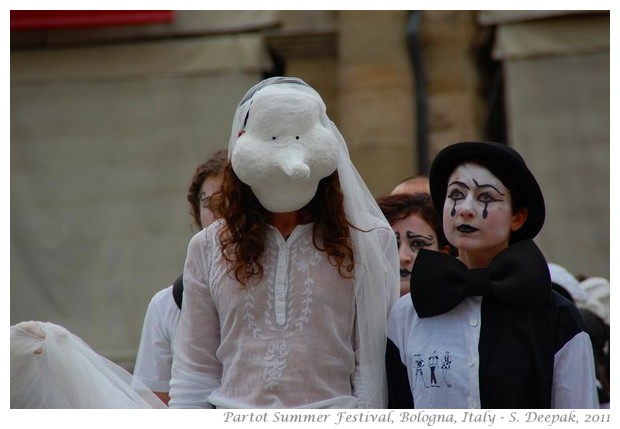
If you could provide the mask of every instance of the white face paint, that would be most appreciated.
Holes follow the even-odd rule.
[[[239,179],[251,187],[257,198],[266,209],[275,213],[293,212],[302,208],[311,201],[316,192],[319,181],[336,171],[338,163],[336,138],[331,130],[321,123],[322,106],[316,98],[293,88],[285,88],[279,85],[274,85],[260,90],[254,97],[250,107],[246,126],[233,148],[231,159],[232,166]]]
[[[423,248],[431,250],[439,251],[438,241],[434,230],[426,221],[416,214],[412,214],[394,223],[392,227],[396,235],[399,253],[400,265],[400,297],[410,292],[410,283],[411,271],[419,250]]]
[[[519,214],[513,216],[512,209],[512,198],[509,189],[494,175],[487,169],[477,164],[467,162],[457,167],[449,178],[443,213],[443,224],[446,237],[450,243],[458,249],[461,259],[466,258],[479,261],[489,261],[500,251],[508,246],[511,232],[519,228],[522,222]]]

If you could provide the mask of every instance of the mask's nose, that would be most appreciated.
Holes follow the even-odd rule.
[[[278,159],[278,164],[285,174],[291,178],[297,180],[301,180],[309,178],[311,173],[310,168],[305,162],[304,157],[304,152],[298,148],[286,148]]]

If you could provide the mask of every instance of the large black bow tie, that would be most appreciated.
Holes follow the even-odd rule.
[[[520,306],[539,306],[551,302],[552,290],[549,269],[544,256],[532,240],[524,240],[509,246],[497,254],[487,268],[469,269],[459,260],[444,253],[422,249],[419,251],[412,270],[410,287],[413,304],[419,317],[430,317],[449,311],[455,307],[465,298],[471,296],[495,297],[506,302]]]

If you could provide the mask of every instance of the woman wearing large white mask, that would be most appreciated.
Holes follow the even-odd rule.
[[[229,165],[225,168],[218,209],[222,218],[193,237],[189,245],[184,274],[184,303],[176,338],[170,397],[170,407],[267,408],[311,407],[352,408],[381,408],[387,405],[385,370],[385,332],[387,313],[398,296],[398,257],[393,232],[350,160],[344,139],[327,116],[325,106],[318,93],[299,78],[278,77],[265,80],[249,90],[240,103],[234,117],[229,148]]]

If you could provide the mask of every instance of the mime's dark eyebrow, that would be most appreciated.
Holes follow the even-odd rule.
[[[473,180],[477,187],[482,188],[489,187],[493,189],[498,193],[503,196],[506,196],[494,186],[490,184],[479,184],[474,178]]]
[[[407,238],[422,238],[431,241],[433,241],[433,235],[427,236],[413,232],[414,231],[408,231],[406,232]]]
[[[463,182],[458,181],[454,181],[447,186],[449,186],[456,185],[464,187],[467,189],[471,189]]]

